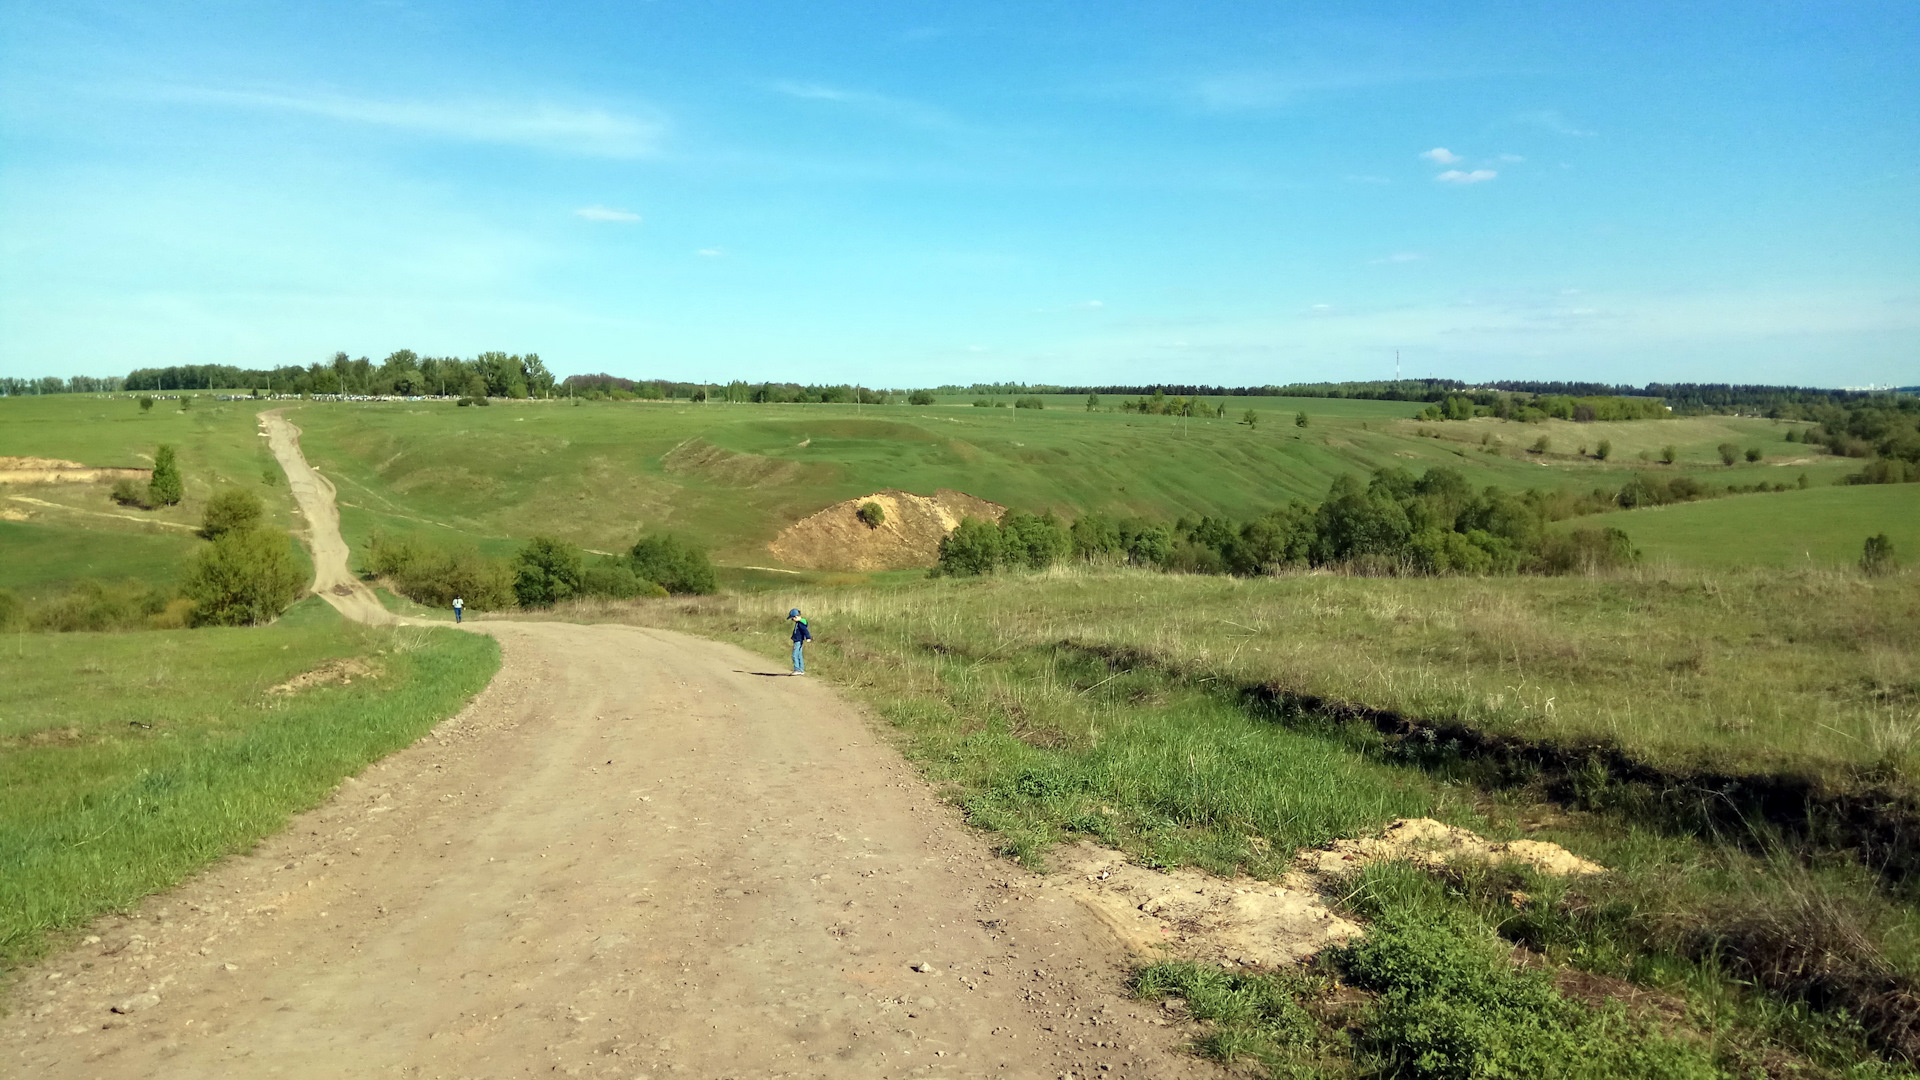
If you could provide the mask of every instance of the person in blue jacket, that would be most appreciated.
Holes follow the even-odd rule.
[[[812,639],[807,621],[801,614],[800,609],[790,609],[787,619],[794,625],[791,638],[793,646],[792,657],[794,675],[805,675],[803,651],[804,645]]]

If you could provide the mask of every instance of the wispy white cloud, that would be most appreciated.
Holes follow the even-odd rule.
[[[1561,135],[1573,137],[1588,137],[1596,135],[1596,131],[1582,128],[1571,122],[1557,110],[1549,109],[1527,111],[1514,116],[1514,122],[1543,129]]]
[[[1096,310],[1106,308],[1105,302],[1095,299],[1080,303],[1074,306],[1080,309],[1087,310]]]
[[[1427,256],[1421,253],[1411,252],[1399,252],[1370,260],[1370,264],[1405,264],[1424,260]]]
[[[171,100],[264,111],[310,115],[347,123],[382,127],[453,140],[519,146],[598,157],[634,158],[656,153],[668,127],[661,118],[627,115],[602,109],[491,100],[388,100],[327,93],[266,92],[177,87],[160,90],[158,96]]]
[[[1476,169],[1471,171],[1453,170],[1448,170],[1439,174],[1435,177],[1436,181],[1453,184],[1474,184],[1494,180],[1498,174],[1496,170],[1484,169]]]
[[[708,258],[719,258],[723,257],[727,254],[723,248],[715,247],[710,247],[696,250],[697,255]]]
[[[581,208],[575,211],[576,216],[589,221],[628,224],[634,224],[642,221],[641,215],[630,211],[596,205]]]
[[[1458,155],[1444,147],[1436,147],[1417,155],[1421,158],[1437,164],[1445,165],[1457,163],[1463,159]]]
[[[803,100],[831,102],[897,122],[923,128],[952,128],[958,126],[953,117],[941,109],[918,102],[865,91],[850,90],[819,83],[783,80],[770,84],[773,90],[784,95]]]

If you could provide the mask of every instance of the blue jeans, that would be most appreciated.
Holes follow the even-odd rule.
[[[794,641],[792,653],[793,671],[797,673],[804,673],[803,649],[804,641]]]
[[[455,608],[454,612],[457,624],[461,623],[463,614],[463,608]]]

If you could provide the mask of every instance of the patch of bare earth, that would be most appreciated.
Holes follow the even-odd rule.
[[[25,456],[0,456],[0,484],[13,483],[87,483],[125,479],[149,479],[151,470],[133,468],[95,467],[68,460]]]
[[[355,678],[378,679],[380,672],[360,659],[347,658],[328,662],[269,689],[267,694],[277,696],[288,696],[316,687],[330,685],[350,685]]]
[[[771,553],[786,564],[817,570],[872,571],[931,567],[938,561],[940,542],[968,517],[998,522],[1008,508],[961,492],[942,489],[930,497],[891,489],[835,504],[788,527],[768,546]],[[877,527],[868,525],[857,517],[859,508],[867,502],[878,503],[885,517]]]
[[[1496,842],[1431,819],[1401,819],[1375,837],[1346,839],[1297,855],[1294,870],[1278,883],[1246,879],[1224,879],[1196,870],[1157,871],[1128,863],[1126,855],[1083,842],[1061,853],[1062,873],[1033,883],[1033,887],[1061,889],[1110,929],[1129,950],[1144,958],[1175,958],[1267,969],[1297,962],[1360,934],[1363,928],[1333,912],[1324,901],[1328,886],[1376,861],[1400,859],[1437,867],[1461,861],[1518,862],[1550,875],[1568,876],[1604,873],[1605,869],[1550,843],[1525,840]]]

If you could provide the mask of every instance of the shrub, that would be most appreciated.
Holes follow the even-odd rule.
[[[1309,420],[1307,414],[1303,411],[1297,413],[1294,421],[1297,427],[1304,428],[1308,426]]]
[[[1731,467],[1740,459],[1740,449],[1733,443],[1721,443],[1717,448],[1718,454],[1724,465]]]
[[[9,589],[0,589],[0,631],[10,631],[18,628],[24,624],[26,617],[26,607],[15,592]]]
[[[1888,458],[1878,458],[1868,463],[1860,472],[1847,475],[1844,482],[1851,485],[1901,483],[1920,480],[1920,467],[1898,459]]]
[[[395,539],[376,532],[368,544],[366,565],[373,574],[387,578],[397,593],[433,607],[447,607],[457,595],[469,610],[497,610],[514,606],[513,567],[504,560],[486,559],[472,546],[450,549],[431,548],[412,539]]]
[[[655,583],[670,593],[703,595],[718,592],[717,579],[706,551],[671,535],[640,538],[630,550],[629,561],[634,573],[643,580]]]
[[[230,532],[256,528],[264,521],[264,508],[259,498],[249,491],[235,487],[226,487],[215,493],[203,511],[201,535],[210,541]]]
[[[1245,424],[1251,429],[1256,429],[1259,417],[1257,412],[1252,409],[1245,410],[1241,419],[1241,423]]]
[[[1895,567],[1895,553],[1890,538],[1883,533],[1869,537],[1865,542],[1860,566],[1869,575],[1882,575],[1892,572]]]
[[[180,592],[194,603],[193,625],[260,625],[271,621],[295,601],[302,591],[303,574],[290,549],[290,536],[279,529],[256,528],[227,532],[196,554],[182,578]]]
[[[925,390],[917,390],[910,394],[908,400],[911,405],[920,406],[930,406],[935,404],[936,399],[932,392]]]
[[[878,503],[874,501],[869,501],[862,504],[856,512],[857,518],[871,529],[876,528],[885,521],[885,515],[884,508]]]
[[[153,468],[148,487],[148,501],[154,506],[165,506],[177,504],[183,496],[183,483],[178,467],[175,450],[171,445],[163,444],[156,449]]]
[[[1530,451],[1537,454],[1544,454],[1551,448],[1551,440],[1549,436],[1542,434],[1534,443]]]
[[[1668,445],[1663,448],[1659,459],[1665,464],[1671,465],[1677,463],[1677,448],[1672,445]]]
[[[121,505],[143,509],[150,509],[147,491],[132,479],[124,478],[113,484],[110,496],[113,501]]]
[[[583,572],[581,590],[584,594],[626,599],[642,596],[664,597],[669,594],[664,588],[635,574],[629,562],[609,556],[589,566]]]
[[[1756,463],[1762,460],[1764,455],[1762,450],[1757,447],[1751,447],[1746,450],[1744,455],[1746,460],[1750,463]]]
[[[31,605],[22,604],[14,617],[16,627],[48,632],[96,632],[178,628],[185,625],[192,602],[134,579],[112,584],[84,578],[63,594]]]
[[[1084,515],[1076,520],[1069,529],[1071,552],[1074,557],[1086,560],[1092,560],[1117,556],[1124,552],[1119,530],[1111,520],[1102,515],[1096,513]]]
[[[583,569],[580,551],[571,544],[550,537],[536,536],[525,545],[516,556],[513,589],[520,606],[532,608],[547,607],[573,597],[581,591]]]
[[[147,395],[141,395],[138,400],[139,407],[142,413],[149,413],[154,406],[155,402],[151,396]]]
[[[1088,412],[1096,411],[1100,403],[1100,396],[1096,393],[1088,393],[1084,408]]]
[[[1612,451],[1612,446],[1610,440],[1601,439],[1595,448],[1595,457],[1600,460],[1604,461],[1610,458]]]
[[[985,398],[980,398],[973,401],[973,407],[985,408],[992,407],[995,403]]]
[[[1051,512],[1038,516],[1019,511],[1011,511],[1001,521],[1000,561],[1010,565],[1022,565],[1036,569],[1043,569],[1066,556],[1071,551],[1071,541],[1068,531]]]
[[[1026,409],[1041,410],[1045,408],[1045,404],[1043,400],[1037,397],[1025,397],[1017,399],[1014,403],[1014,407],[1018,409]]]
[[[1612,527],[1575,529],[1564,534],[1550,535],[1542,542],[1538,567],[1542,572],[1552,574],[1588,573],[1633,565],[1639,561],[1641,554],[1624,531]]]
[[[1002,555],[1002,530],[989,521],[970,517],[963,520],[955,530],[941,541],[939,554],[938,571],[955,576],[976,575],[992,572],[999,563]]]

